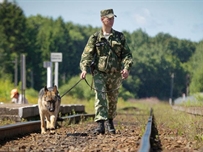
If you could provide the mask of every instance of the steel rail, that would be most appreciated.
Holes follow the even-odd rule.
[[[148,119],[147,126],[146,124],[145,132],[142,137],[141,140],[140,148],[139,148],[138,152],[150,152],[151,147],[150,140],[152,127],[153,117],[153,113],[152,115],[153,111],[151,107],[150,111],[150,115]]]
[[[40,120],[38,120],[36,121],[22,122],[14,124],[7,125],[5,126],[1,126],[0,129],[0,140],[4,140],[15,137],[20,137],[18,136],[24,135],[30,133],[39,132],[40,130],[40,124],[41,124]],[[91,117],[94,118],[94,114],[75,114],[77,115],[72,115],[64,117],[61,118],[61,121],[68,120],[69,120],[69,124],[72,123],[77,123],[82,120],[85,119],[86,121],[86,119]]]

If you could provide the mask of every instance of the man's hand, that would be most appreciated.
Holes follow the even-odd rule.
[[[121,71],[122,79],[127,79],[129,75],[129,73],[127,69],[124,69]]]
[[[80,73],[80,78],[83,79],[87,78],[86,77],[87,72],[86,71],[82,71],[81,75]]]

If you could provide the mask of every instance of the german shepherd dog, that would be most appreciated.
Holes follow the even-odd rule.
[[[39,111],[41,123],[41,134],[45,134],[46,133],[46,129],[50,130],[51,133],[55,133],[57,117],[58,117],[61,101],[61,96],[60,98],[59,93],[57,89],[57,86],[52,87],[48,88],[45,85],[45,87],[41,89],[39,93],[38,104]],[[45,125],[45,123],[46,124],[46,128]],[[46,123],[45,122],[46,119]]]

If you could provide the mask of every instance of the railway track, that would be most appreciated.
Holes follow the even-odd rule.
[[[40,121],[36,121],[19,123],[0,127],[0,151],[65,151],[114,151],[118,150],[123,151],[130,151],[149,152],[151,148],[151,143],[150,139],[152,139],[151,135],[153,123],[153,112],[151,108],[148,112],[139,111],[139,110],[135,112],[135,109],[131,109],[129,113],[129,110],[119,114],[115,120],[115,125],[117,131],[115,135],[110,134],[107,132],[103,135],[97,135],[92,134],[96,124],[92,121],[94,117],[94,114],[80,114],[63,117],[61,121],[58,121],[58,124],[62,126],[57,129],[55,134],[50,134],[40,135]],[[143,128],[145,128],[145,132],[143,132]]]

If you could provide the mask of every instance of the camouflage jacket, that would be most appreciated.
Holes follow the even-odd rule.
[[[82,54],[80,63],[80,67],[82,71],[87,71],[87,68],[91,66],[92,61],[94,61],[95,67],[97,70],[104,72],[119,72],[124,68],[129,70],[133,62],[132,59],[132,55],[124,37],[123,33],[116,31],[112,29],[109,37],[107,41],[103,35],[102,30],[90,36],[90,37],[86,45]]]

